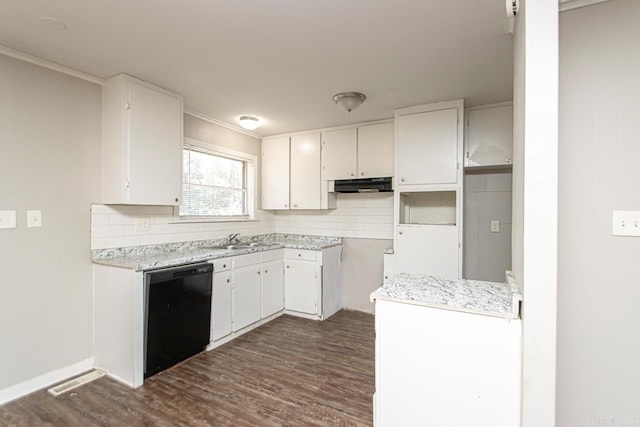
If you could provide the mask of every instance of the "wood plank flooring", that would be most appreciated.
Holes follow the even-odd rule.
[[[143,386],[134,390],[105,377],[56,397],[42,390],[0,407],[0,426],[285,426],[367,426],[372,424],[372,395],[374,391],[374,316],[352,311],[341,311],[326,321],[320,322],[286,316],[280,317],[214,350],[201,353],[169,369],[146,380]]]

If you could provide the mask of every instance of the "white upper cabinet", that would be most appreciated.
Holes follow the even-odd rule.
[[[289,209],[289,177],[290,145],[289,136],[284,137],[267,138],[262,141],[262,209],[270,209],[274,210],[285,209]]]
[[[414,185],[454,185],[461,181],[460,167],[462,162],[462,127],[463,101],[459,100],[397,110],[395,114],[396,134],[396,183],[399,187]]]
[[[183,123],[183,106],[181,97],[149,84],[126,75],[122,74],[104,81],[102,97],[103,110],[102,125],[102,172],[103,204],[179,205],[181,196]]]
[[[372,125],[364,126],[358,128],[357,159],[357,178],[363,178],[386,177],[393,176],[393,169],[394,147],[393,143],[394,135],[394,127],[392,122]]]
[[[379,124],[325,132],[322,133],[322,180],[336,180],[393,176],[393,123]]]
[[[322,133],[322,169],[321,180],[328,180],[352,179],[356,178],[357,138],[357,128],[350,128]]]
[[[295,135],[291,137],[290,180],[290,209],[321,209],[322,205],[321,198],[321,182],[320,165],[321,141],[319,132],[300,135]]]
[[[511,165],[513,149],[513,107],[510,103],[506,104],[484,106],[467,110],[467,121],[465,159],[465,167],[493,166]]]

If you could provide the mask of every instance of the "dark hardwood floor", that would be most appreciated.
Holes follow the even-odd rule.
[[[105,377],[56,397],[42,390],[0,407],[0,426],[188,426],[210,425],[215,426],[331,426],[336,425],[363,426],[372,424],[372,396],[374,389],[374,317],[365,313],[342,311],[325,321],[320,322],[285,316],[270,322],[217,349],[199,354],[145,381],[144,385],[134,390]]]

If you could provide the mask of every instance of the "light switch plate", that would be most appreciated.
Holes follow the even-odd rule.
[[[135,221],[135,231],[138,232],[142,232],[149,231],[150,227],[150,218],[137,218]]]
[[[491,223],[490,229],[492,233],[499,233],[500,231],[500,221],[498,220],[492,220]]]
[[[2,210],[0,213],[0,229],[5,229],[16,228],[16,210]]]
[[[617,236],[640,236],[640,211],[613,211],[612,220],[612,235]]]
[[[27,213],[27,227],[41,227],[42,225],[41,211],[39,210],[28,210]]]

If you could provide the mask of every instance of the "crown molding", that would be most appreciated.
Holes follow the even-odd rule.
[[[70,68],[32,55],[0,45],[0,54],[7,56],[26,62],[68,75],[93,83],[100,85],[104,85],[104,79],[98,77],[93,75]]]
[[[255,133],[238,126],[232,124],[212,117],[192,110],[184,110],[184,114],[188,114],[189,115],[226,128],[258,139],[262,139],[263,137],[261,134]]]
[[[560,0],[559,11],[562,12],[591,5],[604,2],[609,0]]]

